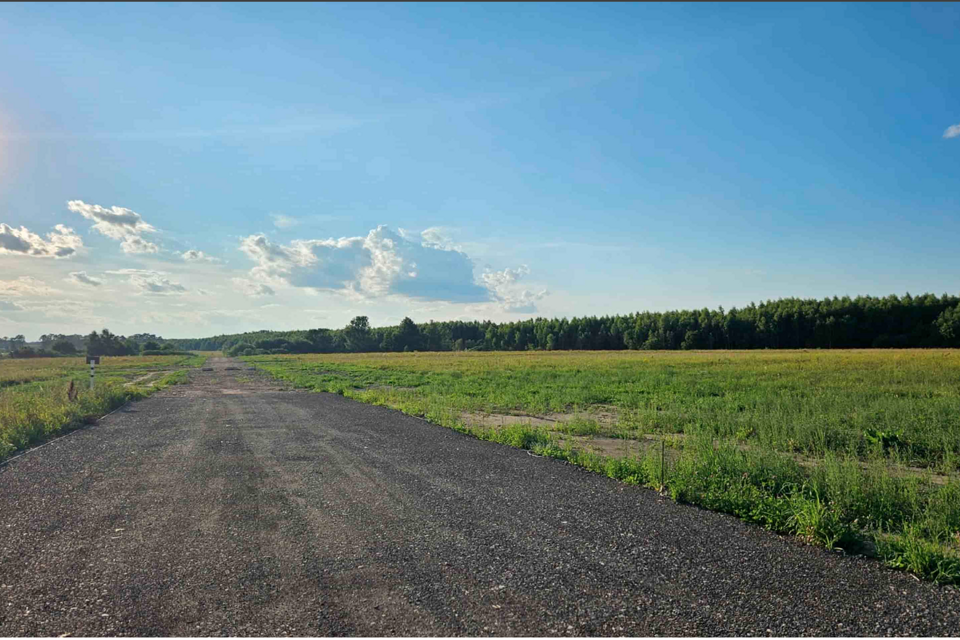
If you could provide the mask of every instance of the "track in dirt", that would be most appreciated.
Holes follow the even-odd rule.
[[[672,503],[651,491],[617,483],[566,464],[476,440],[387,409],[360,404],[335,395],[294,392],[233,360],[212,359],[209,371],[191,371],[189,384],[170,388],[107,417],[95,426],[25,455],[0,470],[0,635],[555,635],[960,635],[960,592],[883,568],[880,563],[809,548],[722,515]]]

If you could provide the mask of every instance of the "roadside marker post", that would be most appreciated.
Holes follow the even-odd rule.
[[[95,366],[100,363],[100,356],[91,356],[87,355],[87,362],[90,366],[90,370],[89,387],[91,391],[94,390]]]

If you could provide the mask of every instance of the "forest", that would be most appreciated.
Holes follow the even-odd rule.
[[[261,354],[487,350],[637,350],[917,348],[960,347],[960,296],[912,295],[880,297],[867,296],[814,299],[787,298],[725,310],[700,309],[552,319],[540,318],[502,323],[487,321],[454,321],[415,323],[407,317],[397,326],[371,327],[367,316],[357,316],[343,329],[317,329],[286,331],[260,331],[192,339],[166,340],[181,350],[221,350],[230,355],[254,355]]]

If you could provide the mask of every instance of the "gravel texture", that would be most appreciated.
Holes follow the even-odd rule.
[[[206,635],[312,636],[731,635],[960,635],[960,590],[922,582],[873,561],[808,547],[722,515],[674,503],[649,490],[624,485],[566,464],[468,437],[383,408],[360,404],[335,395],[285,391],[278,384],[227,359],[212,359],[209,371],[192,370],[189,382],[122,409],[86,429],[0,466],[0,636],[121,635],[201,636]]]

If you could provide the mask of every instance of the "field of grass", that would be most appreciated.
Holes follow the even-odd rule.
[[[618,479],[662,489],[675,499],[734,514],[778,532],[798,535],[812,543],[878,556],[889,564],[943,582],[960,582],[960,352],[953,350],[868,350],[850,351],[417,353],[256,356],[245,360],[299,387],[338,393],[363,401],[388,406],[473,435],[573,462]]]
[[[160,388],[183,381],[186,369],[200,366],[206,359],[206,355],[142,356],[103,357],[96,371],[96,385],[92,393],[88,388],[89,368],[83,357],[70,358],[0,359],[0,461],[18,450],[29,447],[94,419],[120,406],[129,400],[142,397]],[[76,399],[70,399],[67,392],[72,381],[76,392]]]

